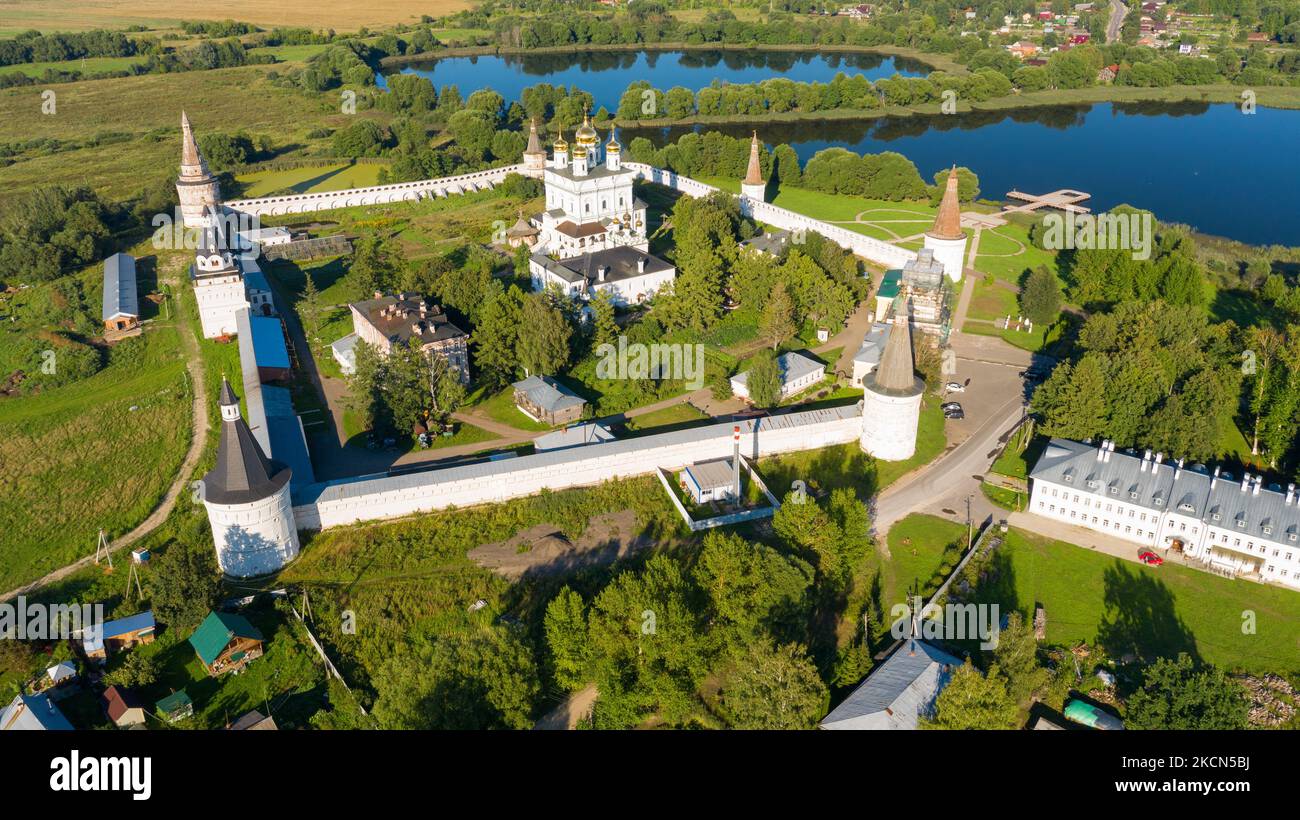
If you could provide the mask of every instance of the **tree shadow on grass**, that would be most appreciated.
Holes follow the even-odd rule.
[[[1175,657],[1185,651],[1197,664],[1201,662],[1194,635],[1176,612],[1174,595],[1166,585],[1147,571],[1132,569],[1117,559],[1103,574],[1105,610],[1097,632],[1097,643],[1113,656],[1122,660],[1129,654],[1142,661],[1150,661],[1157,657]]]

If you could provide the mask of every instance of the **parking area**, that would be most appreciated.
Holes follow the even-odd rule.
[[[1030,353],[1009,346],[1000,339],[953,332],[950,342],[955,353],[956,372],[945,375],[945,382],[956,382],[965,386],[962,392],[943,392],[943,402],[955,401],[961,404],[965,418],[947,420],[946,427],[949,447],[959,445],[1003,410],[1009,401],[1026,395],[1024,382],[1018,374],[1030,365]]]

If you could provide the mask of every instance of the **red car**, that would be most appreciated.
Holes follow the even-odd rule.
[[[1142,563],[1153,566],[1161,566],[1165,560],[1150,550],[1140,552],[1138,558]]]

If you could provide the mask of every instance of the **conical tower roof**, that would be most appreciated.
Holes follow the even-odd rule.
[[[544,153],[537,128],[535,117],[530,123],[530,132],[525,154],[540,154]]]
[[[198,148],[191,124],[185,111],[181,111],[182,151],[181,166],[200,166],[206,171],[206,165]]]
[[[910,304],[905,302],[898,312],[890,329],[883,353],[876,369],[867,379],[867,389],[892,395],[914,395],[921,390],[921,380],[915,376],[910,325]]]
[[[231,505],[249,503],[267,498],[280,490],[290,480],[291,472],[288,467],[267,457],[239,413],[237,399],[228,381],[224,379],[219,398],[223,418],[220,442],[214,467],[203,479],[204,500],[216,504]]]
[[[750,154],[746,176],[743,180],[743,184],[748,185],[761,185],[766,184],[761,172],[760,153],[760,144],[755,130],[753,134],[751,143]]]
[[[958,191],[959,182],[956,168],[954,164],[948,176],[945,189],[933,227],[929,232],[930,236],[940,239],[961,239],[965,238],[960,222],[960,207]]]

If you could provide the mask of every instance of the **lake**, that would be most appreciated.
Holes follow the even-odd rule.
[[[1246,116],[1233,104],[1183,103],[1125,103],[1040,107],[1006,111],[861,120],[758,124],[759,135],[768,145],[789,142],[805,161],[823,147],[841,146],[857,152],[897,151],[912,159],[928,182],[936,171],[954,163],[972,168],[979,175],[983,197],[997,200],[1013,189],[1037,194],[1068,187],[1093,194],[1087,205],[1097,212],[1124,203],[1154,211],[1161,220],[1188,224],[1203,232],[1257,244],[1300,244],[1300,111],[1261,108]],[[930,67],[907,59],[867,53],[707,50],[703,51],[589,52],[511,56],[457,57],[403,67],[402,71],[428,77],[438,86],[457,84],[463,96],[489,86],[513,102],[525,88],[542,82],[582,88],[612,112],[629,83],[644,78],[661,90],[680,85],[697,91],[717,79],[745,84],[781,75],[797,81],[828,81],[838,72],[861,73],[873,80],[893,75],[924,76]],[[621,131],[624,144],[640,134],[660,144],[683,133],[684,129],[628,129]],[[754,124],[704,127],[747,137]]]
[[[1245,115],[1234,105],[1198,103],[1106,103],[1089,106],[1058,106],[1009,111],[868,120],[759,125],[758,134],[769,145],[789,142],[803,162],[825,147],[840,146],[858,152],[896,151],[912,159],[928,182],[936,171],[954,164],[970,167],[980,178],[981,197],[998,200],[1012,189],[1038,194],[1069,187],[1093,194],[1085,204],[1098,212],[1123,203],[1151,210],[1163,221],[1185,223],[1203,232],[1257,244],[1300,244],[1300,111],[1259,108],[1253,115]],[[644,135],[659,145],[687,129],[620,130],[624,143]],[[752,125],[706,127],[744,137]]]
[[[628,86],[638,80],[646,80],[661,91],[678,85],[696,91],[709,86],[716,78],[731,83],[753,83],[779,76],[802,82],[829,82],[837,73],[862,74],[872,81],[894,75],[924,76],[934,69],[922,62],[870,53],[827,53],[788,51],[691,50],[687,51],[618,51],[444,58],[426,63],[414,63],[401,67],[401,73],[428,77],[436,87],[455,84],[464,98],[478,89],[490,88],[502,94],[508,102],[519,99],[524,88],[545,82],[557,86],[577,86],[593,95],[596,105],[614,111]],[[381,88],[386,85],[382,76],[376,78]]]

